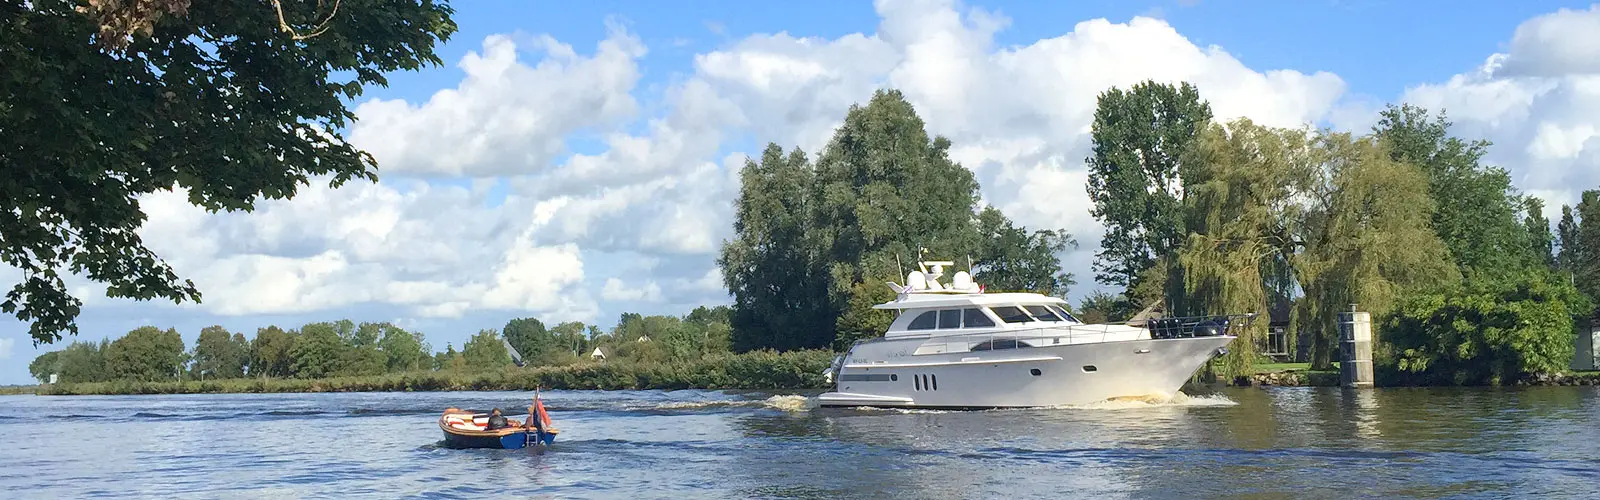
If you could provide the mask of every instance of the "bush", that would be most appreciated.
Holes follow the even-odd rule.
[[[1391,346],[1380,360],[1399,381],[1410,383],[1453,384],[1507,384],[1536,375],[1561,373],[1567,369],[1573,354],[1574,317],[1590,309],[1588,303],[1567,280],[1545,273],[1533,273],[1499,279],[1475,277],[1441,290],[1406,297],[1384,322],[1384,340]]]

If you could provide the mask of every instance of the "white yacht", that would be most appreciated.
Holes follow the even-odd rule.
[[[1074,405],[1121,398],[1170,397],[1207,361],[1227,351],[1225,346],[1235,338],[1231,330],[1252,319],[1255,314],[1192,318],[1165,318],[1145,321],[1140,327],[1129,324],[1084,324],[1065,310],[1063,299],[1035,293],[985,293],[965,271],[955,273],[948,285],[938,282],[949,262],[921,262],[918,271],[909,272],[906,285],[888,284],[898,295],[896,300],[873,307],[901,311],[882,337],[860,341],[836,359],[825,375],[836,388],[818,397],[823,407],[879,407],[964,409]]]

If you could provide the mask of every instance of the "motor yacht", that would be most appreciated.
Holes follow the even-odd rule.
[[[939,281],[952,262],[919,262],[919,269],[908,273],[905,285],[887,283],[897,294],[896,300],[873,307],[899,313],[882,337],[860,340],[837,358],[824,374],[835,390],[818,396],[822,407],[888,407],[942,409],[973,409],[1077,405],[1121,398],[1172,397],[1205,362],[1227,352],[1226,346],[1236,338],[1235,329],[1249,322],[1255,314],[1182,318],[1161,318],[1114,324],[1084,324],[1066,310],[1064,299],[1036,293],[988,293],[965,271],[955,272],[948,284]]]

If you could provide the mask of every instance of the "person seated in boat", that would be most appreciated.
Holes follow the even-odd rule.
[[[511,427],[511,425],[506,417],[502,413],[501,409],[495,407],[487,421],[486,430],[496,430]]]

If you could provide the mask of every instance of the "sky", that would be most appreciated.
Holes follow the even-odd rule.
[[[721,242],[730,236],[738,168],[768,142],[817,154],[852,104],[863,103],[880,87],[904,91],[931,131],[953,140],[952,156],[979,178],[983,200],[1029,228],[1066,228],[1080,244],[1061,258],[1077,280],[1070,301],[1098,289],[1090,266],[1103,230],[1089,214],[1084,163],[1097,93],[1144,80],[1193,82],[1221,120],[1242,117],[1273,126],[1309,126],[1367,132],[1386,103],[1406,102],[1448,114],[1455,135],[1493,142],[1486,161],[1509,171],[1519,190],[1545,199],[1552,220],[1586,188],[1600,188],[1600,4],[1555,1],[1325,0],[996,1],[886,0],[871,2],[574,2],[476,0],[455,2],[458,32],[438,49],[443,65],[391,75],[389,88],[375,87],[349,102],[358,117],[343,135],[378,159],[380,181],[329,188],[322,179],[289,201],[262,202],[253,213],[210,214],[186,204],[184,192],[159,191],[140,199],[149,220],[140,231],[147,245],[202,290],[202,304],[106,299],[104,286],[74,277],[68,285],[83,302],[78,341],[118,336],[141,325],[178,328],[190,347],[203,326],[218,325],[253,336],[258,327],[343,319],[390,322],[424,333],[436,351],[517,317],[614,325],[621,312],[682,315],[697,305],[731,302],[714,263]],[[26,367],[33,358],[75,339],[35,347],[23,322],[0,317],[0,384],[32,383]],[[19,271],[0,266],[0,284],[17,283]]]

